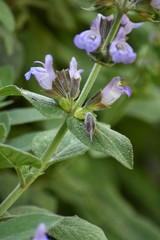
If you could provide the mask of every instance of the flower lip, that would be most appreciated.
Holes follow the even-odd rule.
[[[131,47],[126,41],[125,35],[125,31],[123,27],[120,27],[119,31],[118,32],[116,37],[110,45],[109,50],[110,56],[112,57],[112,61],[116,63],[123,63],[128,64],[133,63],[136,59],[137,55],[136,54]]]
[[[93,52],[97,50],[101,43],[101,38],[100,34],[95,33],[93,30],[89,30],[85,31],[80,34],[76,35],[74,39],[74,43],[79,49],[86,50],[86,52],[90,52],[89,53]]]
[[[94,20],[91,25],[90,30],[83,31],[82,33],[78,34],[74,37],[74,42],[75,46],[79,48],[79,49],[86,50],[86,52],[91,53],[97,50],[99,47],[101,43],[100,27],[100,23],[102,15],[100,14],[98,14],[98,15]]]

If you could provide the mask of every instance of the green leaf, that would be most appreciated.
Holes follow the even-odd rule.
[[[85,145],[78,140],[70,131],[68,131],[57,150],[55,152],[49,163],[50,166],[54,161],[59,161],[74,157],[75,156],[84,154],[88,149]],[[51,131],[46,131],[39,134],[34,138],[32,148],[33,152],[39,157],[41,157],[47,147],[55,136],[57,132],[57,130],[49,130]]]
[[[43,222],[49,230],[47,233],[52,237],[56,238],[56,240],[79,240],[83,239],[88,240],[107,240],[102,230],[96,226],[76,216],[74,217],[64,217],[53,214],[43,209],[30,207],[24,207],[24,210],[21,206],[20,208],[14,209],[10,212],[13,213],[15,218],[9,219],[8,221],[4,218],[5,221],[0,224],[0,239],[7,240],[14,240],[12,239],[21,240],[27,240],[31,239],[34,235],[38,225]],[[27,214],[27,210],[29,211]]]
[[[0,102],[0,109],[5,107],[13,103],[13,100],[10,100],[6,101]],[[2,100],[2,99],[1,98],[1,100]]]
[[[10,130],[10,120],[8,114],[4,113],[0,113],[0,124],[4,124],[5,128],[6,128],[6,132],[5,137],[6,138]]]
[[[84,144],[91,149],[104,153],[106,153],[114,158],[126,167],[130,169],[134,168],[133,167],[133,151],[132,146],[129,139],[123,135],[109,128],[107,124],[97,122],[96,125],[95,133],[93,135],[93,142],[92,144],[89,138],[89,137],[86,133],[84,123],[74,118],[68,118],[68,126],[71,132]]]
[[[7,130],[4,123],[0,123],[0,142],[3,142],[6,136],[7,132]]]
[[[10,124],[13,125],[18,125],[22,124],[27,123],[38,121],[46,120],[48,119],[44,116],[38,111],[34,108],[30,107],[28,108],[19,108],[6,111],[2,112],[5,113],[7,113],[10,119]]]
[[[58,240],[84,240],[82,239],[89,240],[107,240],[107,239],[104,233],[101,229],[94,225],[76,216],[72,217],[66,217],[59,222],[49,230],[49,235],[50,235]]]
[[[20,136],[11,138],[6,141],[6,144],[10,145],[21,150],[26,151],[30,151],[32,148],[32,144],[33,138],[40,132],[33,132],[25,134],[24,134]]]
[[[14,240],[12,239],[19,240],[30,240],[34,235],[38,225],[43,222],[48,227],[50,227],[56,225],[62,218],[62,217],[52,214],[45,214],[39,213],[41,214],[36,213],[38,214],[32,214],[21,216],[19,216],[13,219],[11,219],[5,222],[2,222],[0,225],[0,239],[7,240]]]
[[[21,89],[16,86],[12,85],[0,89],[0,96],[8,96],[13,95],[18,96],[22,96],[26,99],[41,113],[45,116],[49,118],[61,118],[66,116],[68,114],[65,112],[59,107],[58,106],[52,98],[49,98],[45,96],[38,94],[25,90]]]
[[[14,31],[15,27],[15,20],[13,15],[8,5],[2,0],[0,2],[0,20],[5,27],[8,31]]]
[[[27,206],[21,206],[12,208],[9,212],[9,214],[16,216],[32,215],[35,214],[46,214],[48,215],[49,214],[50,216],[51,212],[49,210],[42,208],[34,206],[30,206],[26,205]]]
[[[4,67],[0,67],[0,88],[4,87],[13,83],[14,79],[14,72],[12,67],[10,66],[2,66]]]
[[[26,165],[30,165],[35,167],[38,168],[41,166],[41,160],[36,157],[28,153],[21,151],[20,150],[7,145],[1,144],[0,145],[0,168],[8,168],[21,166]]]

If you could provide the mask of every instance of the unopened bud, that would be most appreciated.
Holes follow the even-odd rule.
[[[92,115],[89,111],[86,115],[84,123],[86,128],[86,132],[88,136],[89,135],[91,142],[93,142],[93,136],[95,129],[95,120],[93,115]]]

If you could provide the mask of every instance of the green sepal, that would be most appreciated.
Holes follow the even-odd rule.
[[[74,115],[74,117],[80,120],[84,120],[85,118],[85,116],[88,111],[86,108],[79,107],[76,111]]]
[[[68,99],[63,97],[59,99],[58,102],[59,106],[64,110],[67,112],[70,112],[72,107],[71,101]]]

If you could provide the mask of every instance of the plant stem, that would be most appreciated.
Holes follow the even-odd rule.
[[[0,207],[0,215],[1,215],[7,211],[22,194],[43,172],[45,169],[46,164],[50,159],[54,152],[56,150],[64,136],[67,131],[67,129],[66,118],[65,120],[58,132],[54,139],[52,141],[47,149],[43,155],[41,159],[42,159],[42,164],[41,168],[37,169],[33,175],[29,178],[27,179],[26,177],[25,181],[26,180],[25,186],[24,184],[22,188],[20,182],[16,187],[1,204]]]
[[[101,68],[101,65],[97,63],[95,63],[88,78],[86,82],[78,99],[76,102],[76,103],[72,111],[73,115],[79,106],[80,107],[81,107],[89,93],[94,83],[99,72]]]
[[[21,188],[24,188],[25,186],[25,180],[22,172],[20,167],[17,167],[15,168],[18,176]]]
[[[42,160],[42,164],[41,168],[36,170],[32,177],[24,179],[20,179],[23,180],[17,186],[0,205],[0,215],[1,215],[7,211],[22,194],[43,172],[45,169],[48,162],[57,148],[61,142],[64,136],[67,131],[67,129],[66,118],[63,124],[59,130],[56,136],[52,141],[43,155],[41,159]],[[101,64],[95,63],[84,87],[72,111],[72,114],[74,114],[78,107],[81,107],[89,93],[94,83],[101,68]],[[102,50],[104,50],[114,38],[116,34],[120,24],[121,18],[128,0],[123,0],[121,6],[121,8],[119,12],[116,17],[111,29],[102,47]],[[21,175],[21,171],[19,177],[23,177]]]

